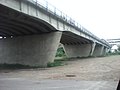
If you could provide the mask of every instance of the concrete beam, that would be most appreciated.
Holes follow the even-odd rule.
[[[64,45],[64,47],[67,57],[88,57],[90,55],[91,49],[92,48],[91,44],[83,44],[81,45]]]
[[[51,33],[50,33],[38,35],[21,36],[17,37],[1,39],[0,42],[0,63],[15,64],[20,64],[34,66],[39,66],[44,67],[46,66],[48,62],[53,62],[54,60],[57,49],[58,46],[61,38],[62,32],[53,32]]]

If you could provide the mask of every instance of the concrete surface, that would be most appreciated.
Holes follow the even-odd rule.
[[[92,56],[102,56],[103,54],[103,52],[104,46],[102,46],[96,45]]]
[[[112,81],[87,81],[71,80],[36,80],[21,78],[0,78],[0,90],[116,90],[118,82]]]
[[[103,49],[102,56],[105,56],[107,52],[107,48],[105,46]]]
[[[34,66],[43,66],[43,67],[47,65],[48,62],[53,62],[55,57],[56,52],[59,44],[62,32],[53,32],[51,33],[44,34],[38,35],[22,36],[21,36],[13,38],[9,38],[1,39],[0,42],[0,63],[14,64],[18,63],[17,64],[29,65]]]
[[[64,45],[64,48],[67,56],[70,57],[88,57],[90,54],[92,48],[92,44],[82,44],[80,45]]]
[[[95,49],[96,43],[94,42],[95,43],[91,43],[91,47],[90,56],[93,56],[93,53]]]

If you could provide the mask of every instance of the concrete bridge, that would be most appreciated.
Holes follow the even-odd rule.
[[[120,45],[120,39],[107,39],[106,41],[112,46],[116,45]]]
[[[6,63],[11,64],[16,63],[34,66],[46,66],[48,62],[53,62],[55,57],[55,56],[59,43],[63,43],[65,51],[67,56],[70,57],[77,57],[100,56],[104,56],[106,52],[110,47],[110,45],[105,41],[100,39],[93,34],[82,26],[76,22],[71,18],[57,9],[56,8],[45,1],[44,2],[40,2],[33,0],[0,0],[0,36],[2,37],[0,40],[0,63]]]

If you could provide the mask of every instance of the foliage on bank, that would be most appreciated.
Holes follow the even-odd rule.
[[[109,51],[106,55],[120,55],[120,51],[116,50],[113,52]]]
[[[64,49],[62,48],[64,47],[61,47],[57,49],[56,57],[62,57],[66,56],[65,53]]]
[[[50,61],[47,65],[47,67],[52,67],[59,66],[63,66],[64,65],[62,61],[56,60],[55,61],[51,63]]]

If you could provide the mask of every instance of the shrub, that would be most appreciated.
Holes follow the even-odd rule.
[[[63,47],[61,47],[57,49],[56,57],[61,57],[65,56],[65,53]]]

